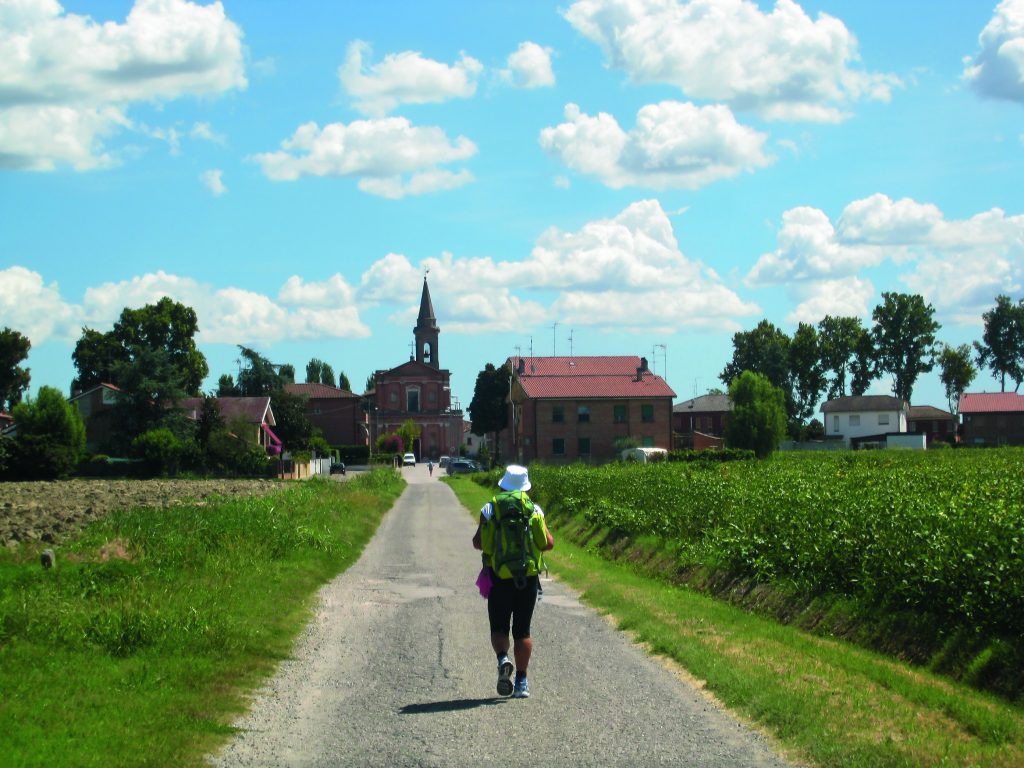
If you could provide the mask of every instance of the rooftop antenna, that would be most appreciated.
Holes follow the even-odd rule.
[[[654,344],[654,350],[661,349],[663,354],[663,367],[662,378],[667,382],[667,344]],[[656,361],[656,355],[655,358]]]
[[[571,358],[573,355],[573,340],[574,330],[570,328],[570,333],[568,339],[569,344],[570,356]]]
[[[560,323],[554,322],[552,326],[553,330],[553,357],[557,355],[556,331],[559,324]]]

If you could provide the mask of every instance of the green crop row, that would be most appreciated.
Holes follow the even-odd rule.
[[[765,582],[786,581],[811,596],[826,593],[852,597],[864,604],[937,616],[948,627],[1013,637],[1024,636],[1024,449],[917,452],[889,451],[830,454],[780,454],[768,461],[752,462],[546,467],[530,468],[538,500],[551,515],[566,514],[629,536],[657,536],[678,553],[680,567],[710,566]]]

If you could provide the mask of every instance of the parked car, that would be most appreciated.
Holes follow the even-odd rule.
[[[405,453],[403,459],[403,465],[408,466],[415,466],[417,462],[416,457],[414,453]]]
[[[448,463],[446,470],[448,475],[453,475],[463,473],[470,473],[478,471],[478,469],[475,463],[466,459],[451,459]]]
[[[438,466],[441,468],[446,468],[451,459],[449,456],[441,456],[438,462]]]
[[[330,474],[337,474],[346,475],[346,465],[342,462],[336,462],[331,464],[330,470]]]

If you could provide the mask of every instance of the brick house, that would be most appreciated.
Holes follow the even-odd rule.
[[[846,396],[827,401],[822,406],[821,410],[824,417],[826,438],[841,438],[849,448],[868,443],[884,443],[887,435],[895,433],[906,433],[908,429],[908,404],[895,397],[882,395],[868,395],[866,396]]]
[[[957,436],[957,421],[955,416],[950,412],[931,406],[910,406],[908,412],[908,432],[912,433],[925,434],[928,446],[935,442],[954,443]]]
[[[122,391],[113,384],[102,383],[90,389],[79,393],[70,398],[70,403],[77,408],[85,426],[86,436],[86,450],[91,453],[102,452],[108,450],[114,433],[114,409]]]
[[[239,438],[262,447],[270,454],[281,454],[282,442],[271,429],[276,425],[269,395],[258,397],[219,397],[215,399],[225,426]],[[202,415],[203,397],[181,399],[177,405],[189,419],[198,420]]]
[[[362,401],[361,397],[345,389],[319,383],[293,383],[285,385],[285,392],[305,398],[305,413],[311,424],[320,430],[327,443],[332,446],[347,445],[365,445],[367,438],[363,425],[365,421],[365,413],[361,406]]]
[[[961,397],[959,410],[961,419],[961,443],[966,446],[1024,445],[1024,395],[1013,393],[964,393]]]
[[[727,394],[707,394],[676,404],[673,409],[672,419],[677,447],[683,447],[699,449],[713,447],[722,447],[724,443],[724,434],[733,405]]]
[[[397,431],[406,421],[411,420],[420,427],[420,436],[413,445],[405,448],[414,453],[418,460],[438,460],[441,455],[457,455],[462,441],[463,412],[452,404],[449,370],[440,368],[438,347],[440,330],[437,324],[425,276],[419,313],[414,331],[415,353],[407,362],[388,370],[379,370],[374,373],[374,388],[365,395],[367,407],[367,427],[372,449],[378,436]]]
[[[513,372],[511,391],[511,455],[521,462],[541,461],[555,463],[611,461],[619,456],[616,441],[621,438],[633,438],[643,446],[672,449],[672,400],[675,394],[665,381],[648,369],[646,358],[634,356],[595,356],[591,357],[555,357],[509,358],[506,362]]]

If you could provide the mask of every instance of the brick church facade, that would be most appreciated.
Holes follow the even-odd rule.
[[[424,277],[419,313],[414,331],[415,353],[407,362],[388,370],[377,370],[374,374],[374,390],[367,393],[367,417],[371,448],[376,445],[377,436],[395,432],[410,419],[420,428],[420,437],[406,450],[415,453],[418,461],[436,460],[443,455],[457,455],[462,441],[463,413],[457,408],[452,408],[449,370],[441,368],[439,360],[439,328],[436,320],[426,277]]]

